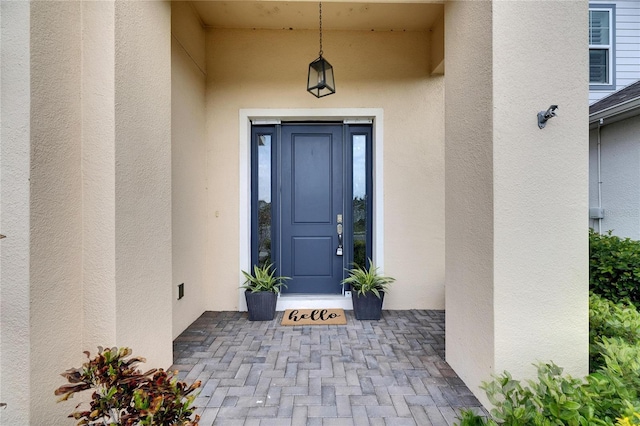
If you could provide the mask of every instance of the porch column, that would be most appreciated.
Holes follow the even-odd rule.
[[[40,2],[2,1],[0,10],[1,34],[1,83],[0,232],[8,237],[0,241],[0,320],[2,324],[0,343],[0,401],[8,406],[0,411],[1,424],[62,424],[76,404],[56,404],[53,390],[65,382],[58,374],[85,361],[83,349],[95,353],[97,345],[129,346],[148,360],[147,367],[168,367],[172,364],[171,191],[171,33],[170,2],[75,2]]]
[[[146,357],[150,366],[167,368],[172,362],[171,277],[171,117],[170,4],[166,2],[82,2],[82,121],[83,263],[83,348],[93,353],[98,345],[131,346],[135,354]]]
[[[115,177],[116,327],[117,345],[133,347],[135,354],[146,357],[150,366],[169,368],[172,363],[172,262],[171,237],[171,2],[144,1],[140,2],[115,1]]]
[[[29,42],[30,20],[30,3],[19,1],[1,1],[0,6],[0,140],[0,233],[7,236],[0,241],[0,402],[8,405],[0,410],[0,424],[30,425],[29,405],[31,393],[30,381],[24,379],[30,368],[30,333],[28,325],[30,316],[29,265],[29,222],[30,110],[30,47]]]
[[[562,2],[448,1],[445,8],[446,51],[445,99],[446,129],[446,353],[448,362],[484,403],[489,403],[478,385],[506,369],[518,378],[532,377],[536,373],[532,363],[553,361],[574,376],[586,375],[588,366],[588,238],[586,221],[588,173],[587,115],[588,71],[586,37],[588,4],[586,0]],[[559,105],[558,116],[549,121],[545,129],[538,129],[537,114],[552,104]]]
[[[28,321],[19,325],[29,336],[29,368],[20,382],[9,383],[15,387],[26,380],[30,385],[29,424],[42,424],[61,423],[63,418],[72,411],[63,404],[56,404],[52,391],[63,383],[59,374],[69,368],[83,362],[83,288],[82,284],[83,242],[83,197],[81,161],[82,155],[82,2],[69,1],[57,2],[30,2],[30,41],[30,94],[29,147],[30,151],[29,236],[28,246],[30,313]]]
[[[116,196],[115,191],[115,83],[114,79],[115,55],[115,5],[113,1],[82,2],[82,30],[83,34],[82,51],[82,133],[83,137],[81,162],[82,168],[83,214],[82,228],[83,236],[83,260],[82,264],[83,280],[83,350],[96,351],[98,346],[111,346],[117,343],[116,326],[116,287],[115,272],[116,268],[115,217]]]

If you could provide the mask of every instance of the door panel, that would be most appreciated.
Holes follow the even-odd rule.
[[[280,233],[281,265],[280,274],[291,277],[284,292],[291,293],[339,294],[342,290],[340,284],[343,274],[343,257],[336,254],[338,248],[337,217],[343,214],[343,138],[341,125],[282,125],[282,152],[280,207],[281,215]]]
[[[292,249],[293,261],[293,274],[298,277],[331,277],[333,272],[333,267],[332,263],[334,254],[332,249],[333,245],[333,241],[331,237],[292,237],[293,245]],[[313,258],[313,262],[308,260]]]
[[[333,141],[330,135],[314,135],[294,134],[291,147],[293,156],[291,164],[294,185],[292,198],[294,217],[292,221],[296,224],[310,223],[311,224],[330,223],[333,210],[333,185],[332,176],[334,172],[333,157]]]

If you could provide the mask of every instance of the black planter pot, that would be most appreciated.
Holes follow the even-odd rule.
[[[384,297],[384,292],[380,292],[380,299],[374,294],[370,292],[366,293],[363,295],[358,295],[356,291],[352,291],[352,299],[355,318],[358,320],[379,320],[381,317],[382,306]]]
[[[273,320],[275,316],[277,297],[277,293],[264,291],[265,292],[256,292],[254,293],[247,290],[245,293],[245,297],[250,321],[266,321]]]

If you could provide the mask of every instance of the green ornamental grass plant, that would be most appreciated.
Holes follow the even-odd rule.
[[[368,259],[369,268],[365,268],[355,264],[353,268],[347,270],[349,276],[343,280],[341,284],[349,284],[352,291],[355,291],[358,296],[362,296],[370,292],[373,293],[376,297],[381,298],[381,293],[387,291],[389,285],[395,281],[395,279],[378,273],[378,269],[374,264],[372,260]]]
[[[242,270],[242,273],[247,281],[240,287],[254,293],[259,292],[268,292],[279,293],[282,287],[287,288],[285,281],[291,279],[288,277],[274,275],[277,272],[273,269],[273,264],[269,263],[262,266],[254,265],[253,274]]]

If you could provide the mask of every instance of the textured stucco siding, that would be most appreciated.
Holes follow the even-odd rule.
[[[586,1],[546,2],[498,2],[447,2],[446,132],[446,290],[447,360],[484,403],[488,401],[478,386],[492,374],[508,370],[516,377],[531,377],[536,374],[532,362],[552,360],[576,377],[587,373],[588,347],[588,248],[586,223],[574,219],[583,216],[588,201],[587,138],[587,58],[584,37],[588,6]],[[552,103],[560,106],[561,115],[549,121],[544,131],[537,127],[537,111],[547,109]],[[563,42],[539,48],[539,42],[547,37],[549,28],[564,28]],[[454,26],[456,22],[466,22],[465,28]]]
[[[492,13],[490,4],[483,2],[448,2],[445,11],[445,49],[447,53],[445,83],[446,141],[445,145],[446,195],[446,352],[448,362],[476,393],[480,382],[491,374],[495,365],[494,297],[493,232],[494,228],[492,143],[494,130],[492,124],[493,80],[492,53]],[[458,22],[465,22],[463,29],[452,31]]]
[[[171,276],[171,66],[170,6],[169,2],[2,2],[2,83],[1,232],[9,236],[2,241],[0,368],[0,401],[8,405],[0,411],[1,424],[62,424],[75,405],[57,404],[53,391],[65,381],[58,374],[83,362],[85,349],[95,353],[99,344],[129,346],[148,359],[149,367],[167,367],[172,363]]]
[[[205,49],[205,32],[192,8],[185,2],[172,2],[172,130],[172,260],[172,294],[173,338],[178,335],[205,311],[207,304],[208,288],[212,279],[205,279],[207,214],[206,205],[207,194],[206,175],[207,158],[206,145],[206,115],[205,92],[206,88]],[[178,301],[178,286],[183,282],[185,291],[184,297]]]
[[[31,118],[30,275],[30,364],[28,379],[31,385],[30,404],[31,424],[47,424],[47,418],[62,418],[69,408],[56,403],[51,391],[61,384],[59,373],[82,361],[82,323],[82,235],[81,128],[81,2],[33,2],[31,6]]]
[[[29,204],[30,150],[30,52],[29,48],[30,16],[30,4],[26,2],[4,2],[0,3],[0,68],[0,140],[0,232],[7,237],[0,241],[0,402],[8,405],[0,410],[0,424],[15,425],[29,425],[31,416],[30,411],[31,383],[25,374],[30,368],[30,342],[31,332],[28,326],[30,317],[29,228],[30,208]]]

